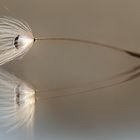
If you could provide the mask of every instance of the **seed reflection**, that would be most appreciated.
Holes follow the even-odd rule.
[[[33,125],[34,114],[35,108],[35,92],[33,88],[29,85],[11,74],[2,69],[0,69],[0,122],[4,125],[0,125],[6,127],[7,131],[8,132],[18,128],[24,125],[28,127]]]

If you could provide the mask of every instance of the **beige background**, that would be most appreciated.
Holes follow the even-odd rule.
[[[140,134],[140,113],[139,109],[140,103],[140,96],[139,92],[140,88],[138,78],[127,83],[99,90],[87,92],[86,90],[91,89],[95,86],[95,82],[105,79],[117,74],[133,68],[139,64],[139,59],[136,59],[122,53],[115,52],[115,51],[87,45],[79,43],[63,42],[57,41],[55,42],[51,41],[47,42],[37,42],[23,59],[11,62],[3,66],[10,72],[33,85],[37,89],[41,92],[36,96],[43,97],[53,96],[51,99],[45,100],[40,99],[36,104],[36,109],[33,129],[29,131],[24,128],[19,129],[14,132],[7,135],[1,129],[1,138],[9,140],[23,139],[47,140],[116,140],[139,140]],[[62,36],[93,40],[113,45],[133,51],[140,52],[140,15],[140,2],[136,0],[55,0],[0,0],[0,12],[1,16],[6,15],[26,20],[32,28],[35,37],[46,36]],[[105,86],[108,81],[105,81],[101,83],[99,81],[99,87]],[[74,96],[64,96],[60,98],[53,98],[54,96],[63,95],[76,95]],[[112,82],[116,83],[118,82],[115,78]],[[67,88],[60,90],[54,90],[52,89]],[[78,91],[82,91],[83,94],[79,95]],[[73,87],[71,89],[67,87]],[[46,92],[45,90],[50,90]]]

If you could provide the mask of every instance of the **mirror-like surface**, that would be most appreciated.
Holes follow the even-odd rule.
[[[140,122],[140,113],[139,108],[140,104],[139,100],[140,96],[139,92],[140,88],[139,81],[139,59],[133,58],[127,55],[103,48],[95,48],[88,45],[78,43],[61,41],[42,42],[37,42],[23,59],[17,60],[3,66],[5,69],[31,84],[38,91],[37,96],[39,98],[35,106],[35,111],[34,126],[31,130],[27,130],[24,126],[10,133],[6,134],[2,128],[0,130],[0,135],[2,139],[9,140],[28,139],[39,140],[64,140],[94,140],[139,140]],[[0,3],[1,6],[0,11],[1,15],[5,15],[12,16],[26,20],[32,28],[35,37],[44,36],[59,36],[74,37],[102,42],[130,50],[139,52],[140,21],[139,14],[140,11],[139,6],[140,2],[136,0],[131,1],[129,0],[120,0],[116,1],[108,0],[105,1],[101,0],[72,0],[68,1],[64,0],[35,0],[37,1],[29,0],[20,1],[16,0],[9,1],[7,0],[1,0]],[[92,90],[95,88],[113,84],[115,85],[108,88],[103,88],[99,90]],[[121,73],[122,73],[122,76],[111,79],[110,78]],[[59,95],[68,95],[74,94],[74,96],[65,96],[54,98]],[[83,91],[83,94],[76,94],[80,91]],[[86,91],[91,88],[90,92]],[[123,82],[121,84],[117,84],[119,82]]]

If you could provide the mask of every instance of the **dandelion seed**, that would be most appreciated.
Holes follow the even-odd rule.
[[[0,70],[0,120],[4,127],[8,128],[8,130],[7,132],[11,131],[24,125],[28,126],[32,126],[33,122],[34,113],[35,107],[35,92],[33,88],[29,85],[16,77],[1,69]]]
[[[96,46],[104,47],[112,49],[117,51],[122,52],[134,57],[139,58],[140,58],[140,53],[134,52],[127,50],[123,49],[113,46],[98,42],[81,39],[74,38],[60,37],[56,37],[38,38],[34,37],[31,29],[27,23],[16,19],[11,17],[3,17],[1,18],[0,19],[0,65],[1,65],[17,58],[22,56],[26,54],[32,46],[34,42],[41,40],[45,40],[47,41],[51,40],[56,41],[70,41],[82,43],[88,44]]]

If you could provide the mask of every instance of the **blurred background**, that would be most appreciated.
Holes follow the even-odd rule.
[[[140,104],[140,96],[139,91],[140,89],[139,70],[134,79],[122,84],[117,84],[119,80],[124,80],[135,73],[134,68],[140,65],[140,60],[129,56],[125,54],[108,49],[84,44],[64,41],[37,41],[29,52],[24,58],[9,63],[3,66],[7,70],[26,82],[30,83],[33,87],[39,91],[37,95],[39,98],[35,105],[35,109],[34,124],[32,128],[23,127],[7,134],[6,134],[2,128],[0,130],[1,139],[10,140],[31,140],[29,139],[38,140],[109,140],[139,140],[140,134],[140,112],[139,108]],[[0,0],[0,15],[12,16],[27,21],[31,27],[35,37],[69,37],[92,40],[116,46],[116,47],[125,49],[140,53],[140,27],[139,29],[140,19],[139,15],[140,11],[139,7],[140,3],[138,0],[55,0]],[[120,73],[128,71],[129,70],[133,70],[127,75],[119,78],[115,78],[108,83],[109,78]],[[97,81],[101,81],[97,87],[104,87],[104,85],[112,85],[112,81],[115,85],[108,88],[102,88],[99,90],[94,90],[95,84]],[[60,95],[62,97],[55,97]]]

